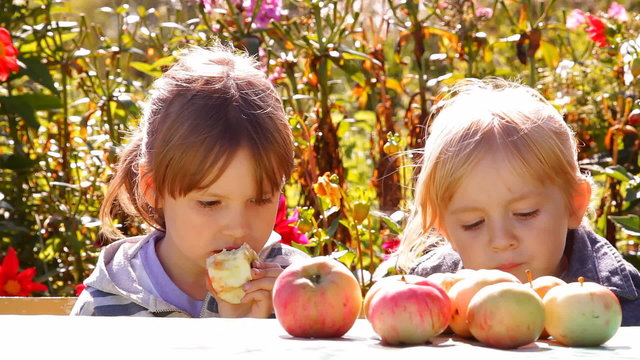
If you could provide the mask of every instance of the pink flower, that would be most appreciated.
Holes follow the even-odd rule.
[[[399,246],[400,242],[400,239],[396,236],[384,242],[383,241],[382,248],[386,254],[384,255],[383,256],[383,260],[387,260],[390,256],[390,255],[396,251]]]
[[[213,11],[215,5],[214,0],[202,0],[202,3],[204,7],[205,12],[210,13]]]
[[[614,1],[615,2],[612,2],[607,12],[608,16],[621,22],[625,22],[628,21],[628,15],[625,8],[621,5],[618,3]]]
[[[476,9],[476,13],[475,11],[477,17],[487,19],[491,18],[493,14],[493,10],[490,8],[477,5]]]
[[[308,244],[309,240],[307,236],[299,231],[297,227],[293,225],[299,218],[299,213],[297,207],[291,217],[287,219],[286,216],[286,199],[284,195],[280,195],[279,204],[274,229],[274,231],[281,235],[282,238],[280,242],[290,246],[293,241],[299,244]]]
[[[586,31],[589,35],[589,39],[593,41],[600,47],[604,47],[610,45],[607,40],[605,32],[606,26],[599,18],[595,16],[590,14],[586,14],[586,20],[589,26],[587,27]]]
[[[254,21],[255,26],[259,29],[263,28],[267,28],[271,20],[278,21],[280,20],[282,9],[282,0],[264,0],[261,4],[258,12]],[[250,6],[247,8],[249,14],[251,14],[258,0],[251,0]]]
[[[281,66],[276,66],[271,72],[268,76],[269,81],[273,83],[275,83],[279,80],[285,78],[285,74],[284,76],[285,71],[283,67]]]
[[[566,27],[569,29],[575,29],[582,25],[586,23],[586,17],[584,12],[578,9],[574,9],[569,15],[566,21]]]

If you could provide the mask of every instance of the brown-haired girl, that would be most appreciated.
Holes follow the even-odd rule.
[[[107,315],[210,317],[267,317],[272,314],[271,293],[275,279],[295,258],[308,257],[303,252],[279,243],[277,234],[273,232],[280,191],[293,166],[293,148],[291,131],[278,95],[253,59],[230,48],[218,46],[208,49],[193,47],[154,83],[138,131],[121,154],[116,173],[109,187],[100,213],[104,233],[113,238],[123,238],[110,217],[118,208],[141,218],[156,230],[145,236],[117,240],[103,249],[93,273],[85,282],[86,287],[72,311],[73,315]],[[252,263],[252,279],[242,286],[246,294],[240,304],[234,305],[217,298],[208,291],[206,257],[223,250],[239,248],[244,242],[259,254],[260,260]]]

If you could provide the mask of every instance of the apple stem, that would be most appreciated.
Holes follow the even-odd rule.
[[[527,276],[528,281],[531,287],[532,288],[533,288],[533,284],[532,283],[533,279],[531,270],[530,269],[526,269],[525,272]]]
[[[585,280],[583,276],[580,276],[578,279],[579,283],[580,281],[581,286],[583,286]]]

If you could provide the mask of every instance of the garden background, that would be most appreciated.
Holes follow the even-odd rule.
[[[0,295],[72,296],[91,271],[104,241],[97,216],[119,149],[136,123],[149,86],[187,45],[207,45],[219,40],[247,50],[258,58],[270,79],[279,88],[295,138],[296,168],[286,187],[276,229],[285,241],[314,255],[330,254],[349,266],[361,280],[365,291],[370,274],[396,248],[411,197],[417,157],[437,95],[459,78],[498,76],[532,85],[555,105],[579,137],[581,168],[591,173],[598,186],[593,201],[592,227],[638,267],[639,204],[640,202],[640,2],[634,1],[440,0],[0,0]],[[144,233],[148,229],[135,220],[117,219],[126,236]]]

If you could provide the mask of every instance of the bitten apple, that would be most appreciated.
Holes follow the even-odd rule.
[[[482,269],[476,271],[469,277],[458,282],[452,286],[448,293],[452,303],[452,318],[449,326],[451,330],[461,337],[470,337],[471,335],[467,321],[467,307],[473,296],[481,289],[486,286],[503,282],[511,282],[520,283],[517,277],[509,273],[503,271],[492,269]]]
[[[489,346],[504,349],[516,348],[533,342],[537,340],[544,327],[545,316],[544,307],[541,299],[528,285],[512,282],[504,282],[483,287],[473,297],[468,305],[467,316],[470,332],[476,339]]]
[[[397,281],[386,281],[378,290],[371,300],[368,315],[368,319],[374,330],[381,338],[384,343],[392,345],[407,344],[422,344],[443,332],[447,328],[451,315],[451,303],[446,291],[436,284],[425,279],[417,282]]]
[[[556,277],[552,276],[541,276],[531,281],[531,286],[536,293],[543,299],[547,292],[552,288],[556,286],[562,285],[566,285],[566,282]],[[540,336],[541,339],[545,339],[549,337],[549,332],[544,329]]]
[[[309,338],[313,337],[320,338],[340,337],[346,333],[353,325],[361,310],[363,300],[360,287],[355,277],[345,265],[329,257],[315,257],[310,259],[296,262],[284,270],[276,279],[273,290],[273,305],[277,319],[286,331],[293,336]]]
[[[581,277],[581,281],[553,287],[543,298],[546,314],[546,320],[545,325],[546,329],[553,338],[564,345],[573,346],[598,346],[609,340],[617,331],[621,324],[622,318],[621,306],[617,297],[611,290],[599,284],[592,282],[585,282]]]

